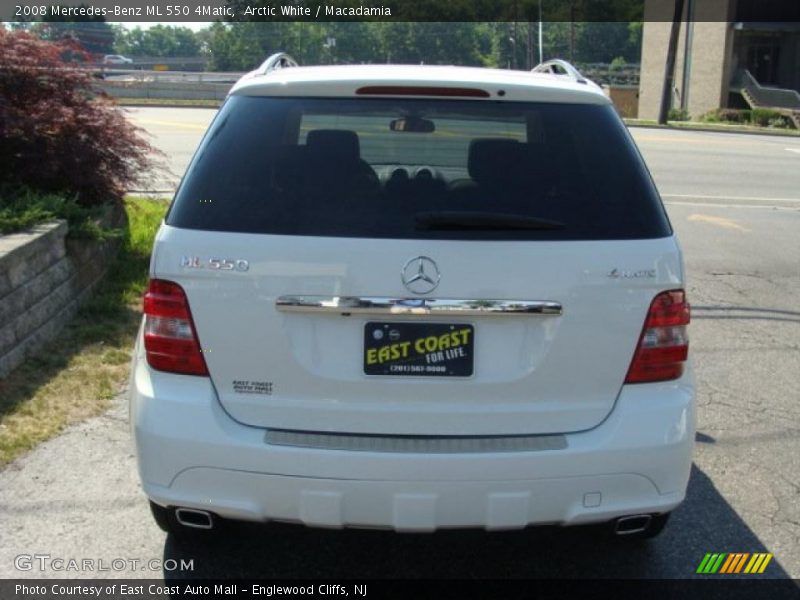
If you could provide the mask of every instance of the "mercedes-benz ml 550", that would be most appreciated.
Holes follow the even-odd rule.
[[[155,240],[131,380],[131,417],[142,484],[157,520],[166,530],[209,529],[226,520],[297,522],[311,526],[380,528],[417,532],[448,528],[513,529],[539,524],[608,523],[618,535],[654,536],[686,494],[694,435],[694,386],[687,356],[689,312],[681,251],[649,172],[609,99],[568,64],[556,61],[529,72],[454,67],[380,66],[300,67],[281,54],[235,84],[192,160]]]

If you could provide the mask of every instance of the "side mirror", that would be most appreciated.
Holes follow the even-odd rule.
[[[435,131],[435,125],[433,121],[417,117],[405,117],[390,121],[390,131],[412,133],[431,133]]]

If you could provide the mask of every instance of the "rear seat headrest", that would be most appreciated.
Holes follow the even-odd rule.
[[[471,178],[479,184],[500,183],[512,173],[516,174],[519,169],[523,159],[524,145],[515,140],[486,138],[473,139],[469,145],[468,164],[468,172]]]
[[[358,135],[354,131],[348,130],[318,129],[307,132],[306,145],[311,152],[317,155],[321,155],[333,157],[340,161],[357,161],[360,157],[360,147]]]

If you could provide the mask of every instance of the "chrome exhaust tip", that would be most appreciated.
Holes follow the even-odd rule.
[[[209,530],[214,527],[214,520],[212,514],[206,511],[186,508],[177,508],[175,511],[175,518],[180,525],[190,528]]]
[[[618,518],[614,524],[614,533],[621,536],[639,533],[647,530],[651,523],[652,519],[652,515],[646,514],[640,515],[632,515]]]

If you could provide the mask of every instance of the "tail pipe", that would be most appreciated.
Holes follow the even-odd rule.
[[[621,536],[639,533],[647,530],[651,523],[652,519],[652,515],[646,514],[642,514],[638,515],[631,515],[618,518],[614,524],[614,533]]]
[[[206,511],[187,508],[177,508],[175,511],[175,518],[180,525],[190,528],[209,530],[214,528],[214,518],[212,514]]]

